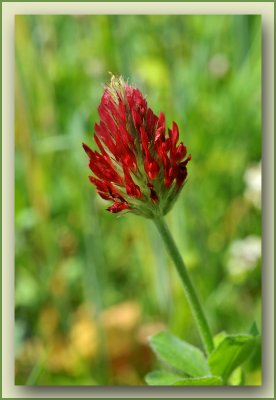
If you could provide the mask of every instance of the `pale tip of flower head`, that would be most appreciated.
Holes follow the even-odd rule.
[[[124,98],[125,87],[126,83],[123,78],[122,76],[117,76],[113,74],[113,73],[109,71],[110,78],[110,82],[109,83],[105,85],[105,90],[109,92],[112,97],[116,105],[118,101],[118,97],[123,98]]]

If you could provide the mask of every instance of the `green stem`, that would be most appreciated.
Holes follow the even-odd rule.
[[[182,281],[187,299],[191,308],[198,327],[199,331],[205,350],[208,354],[212,351],[214,347],[211,333],[205,316],[201,305],[199,301],[198,296],[190,278],[186,267],[171,235],[165,222],[162,218],[153,219],[161,236],[164,241],[168,251],[173,260]]]

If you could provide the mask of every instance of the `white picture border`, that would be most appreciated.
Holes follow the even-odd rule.
[[[2,354],[2,398],[154,398],[274,398],[274,299],[273,295],[274,281],[274,167],[274,95],[273,91],[274,85],[274,2],[141,2],[100,2],[2,2],[2,9],[2,199]],[[14,385],[14,351],[13,347],[14,315],[14,17],[19,14],[145,14],[257,14],[262,16],[262,94],[262,116],[263,120],[262,133],[262,185],[263,189],[262,210],[263,254],[263,354],[263,385],[259,387],[166,387],[95,387],[31,387]]]

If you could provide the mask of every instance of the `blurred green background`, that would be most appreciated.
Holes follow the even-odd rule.
[[[147,344],[147,336],[165,328],[195,345],[201,345],[180,282],[151,221],[131,215],[120,217],[105,212],[108,203],[98,197],[88,179],[89,171],[81,143],[92,144],[93,125],[98,120],[97,111],[104,85],[109,79],[108,71],[121,75],[139,88],[156,114],[164,110],[169,126],[174,119],[179,124],[181,138],[192,155],[188,170],[188,181],[177,203],[166,219],[198,289],[214,334],[224,330],[230,333],[247,332],[254,320],[261,329],[261,174],[261,20],[258,16],[27,16],[16,16],[15,55],[15,192],[16,241],[15,262],[15,335],[15,383],[23,385],[144,385],[144,375],[157,364]],[[254,360],[246,364],[246,384],[261,384],[261,371],[254,369]]]

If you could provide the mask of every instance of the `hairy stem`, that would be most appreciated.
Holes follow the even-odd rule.
[[[173,239],[163,218],[158,218],[153,220],[161,236],[172,259],[181,278],[185,291],[186,296],[192,311],[194,317],[197,324],[200,335],[206,352],[209,354],[214,348],[212,336],[205,316],[196,291],[189,276],[187,269],[179,252]]]

